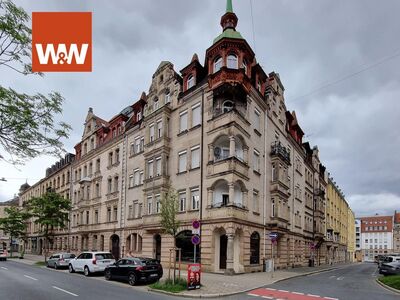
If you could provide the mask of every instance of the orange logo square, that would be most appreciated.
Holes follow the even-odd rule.
[[[32,12],[32,70],[36,72],[92,72],[92,12]]]

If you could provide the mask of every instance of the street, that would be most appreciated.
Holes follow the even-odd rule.
[[[151,300],[163,298],[167,300],[180,299],[164,295],[147,292],[145,288],[141,287],[132,287],[128,284],[111,281],[105,281],[101,275],[87,278],[80,274],[69,274],[68,271],[61,271],[33,266],[11,261],[0,262],[0,299],[5,300],[49,300],[86,299],[111,300],[115,299],[122,300],[128,300],[136,299]]]
[[[375,282],[377,275],[377,265],[372,263],[365,263],[361,264],[356,264],[335,270],[291,279],[283,281],[258,289],[246,293],[246,299],[255,299],[259,298],[274,299],[301,300],[316,300],[321,299],[332,300],[336,299],[343,300],[398,300],[400,295],[385,289]],[[241,295],[229,299],[244,299]]]

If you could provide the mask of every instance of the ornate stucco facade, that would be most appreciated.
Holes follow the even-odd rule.
[[[204,270],[230,274],[263,270],[263,260],[270,260],[273,252],[276,269],[328,263],[325,220],[328,179],[326,170],[319,160],[319,150],[303,140],[303,133],[295,113],[287,111],[284,98],[284,87],[277,72],[266,74],[256,60],[253,50],[236,29],[238,20],[228,0],[227,10],[221,19],[222,33],[206,51],[204,66],[195,53],[189,64],[178,73],[171,62],[163,61],[154,73],[148,92],[143,92],[139,100],[128,106],[108,122],[88,110],[81,141],[75,146],[76,156],[70,166],[69,196],[73,204],[69,228],[54,241],[53,248],[78,252],[84,250],[110,250],[115,256],[138,255],[154,257],[166,263],[169,257],[169,250],[173,245],[173,239],[162,232],[160,225],[160,199],[171,186],[178,192],[180,231],[176,245],[181,248],[184,262],[193,262],[193,248],[190,244],[191,223],[195,218],[201,221],[201,246],[196,249]],[[44,191],[45,183],[54,181],[54,174],[24,192],[23,201]],[[274,245],[268,237],[269,232],[275,232],[279,235]],[[37,252],[39,248],[28,245],[30,251]],[[34,236],[35,231],[31,229],[29,234]]]

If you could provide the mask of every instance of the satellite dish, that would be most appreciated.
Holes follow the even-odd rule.
[[[221,148],[220,147],[216,147],[215,149],[214,147],[214,154],[216,158],[219,158],[221,153]]]

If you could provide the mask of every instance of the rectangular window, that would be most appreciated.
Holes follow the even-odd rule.
[[[140,184],[143,184],[144,180],[144,171],[140,171]]]
[[[193,189],[191,190],[192,204],[192,209],[194,210],[198,210],[199,208],[199,204],[200,198],[199,193],[199,189]]]
[[[184,172],[186,171],[187,161],[187,155],[186,151],[183,151],[178,154],[179,159],[178,172],[179,173]]]
[[[188,122],[188,116],[187,111],[180,113],[180,130],[178,131],[182,132],[187,130]]]
[[[107,210],[107,222],[111,222],[111,207],[108,207]]]
[[[129,219],[133,218],[133,205],[129,205],[128,212],[128,217]]]
[[[258,151],[256,150],[254,150],[253,155],[253,169],[258,172],[260,172],[260,155]]]
[[[200,167],[200,147],[198,146],[191,148],[191,168],[194,169]]]
[[[192,127],[194,127],[201,124],[201,110],[200,103],[196,104],[197,105],[192,106]]]
[[[140,178],[139,169],[135,169],[137,170],[134,170],[134,186],[138,186],[140,183]]]
[[[254,117],[253,124],[255,129],[260,132],[260,115],[261,115],[260,111],[256,108],[254,111]]]
[[[160,138],[162,137],[163,133],[162,120],[158,120],[157,123],[157,133],[158,133],[157,137]]]
[[[156,213],[160,213],[161,203],[161,199],[160,195],[156,195],[155,198],[155,209]]]
[[[150,160],[149,162],[148,160],[147,169],[148,178],[152,178],[154,175],[154,167],[153,160]]]
[[[117,221],[118,211],[118,210],[117,206],[114,206],[113,211],[113,221]]]
[[[97,224],[99,223],[99,215],[98,210],[95,210],[94,217],[94,223]]]
[[[147,198],[147,211],[148,215],[151,215],[153,212],[153,208],[152,204],[153,200],[151,196]]]
[[[150,134],[150,142],[153,142],[155,138],[155,131],[154,124],[151,124],[149,127],[149,132],[150,130],[149,136]]]
[[[252,206],[253,212],[259,212],[259,195],[258,191],[253,191],[253,208]]]
[[[161,157],[157,157],[156,160],[156,175],[159,176],[161,175],[162,170]]]
[[[107,189],[108,193],[111,193],[112,191],[112,180],[110,177],[108,180],[108,188]]]
[[[179,211],[182,212],[186,210],[186,192],[180,192],[179,195]]]
[[[139,216],[139,209],[138,211],[139,205],[137,201],[133,203],[133,216],[134,218],[138,218]]]
[[[135,146],[134,153],[136,154],[141,152],[141,141],[140,137],[139,137],[135,139]]]
[[[129,177],[129,187],[133,187],[134,185],[134,177],[135,176],[131,175]]]

